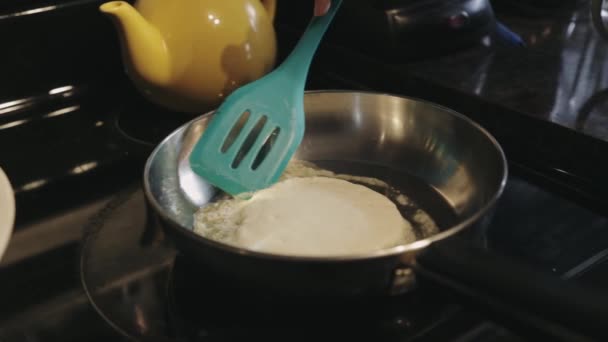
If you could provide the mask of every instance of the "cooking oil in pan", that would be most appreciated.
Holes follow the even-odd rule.
[[[364,216],[361,221],[344,213],[343,219],[332,225],[332,237],[338,240],[328,240],[328,221],[321,221],[313,227],[304,223],[311,217],[306,211],[301,211],[290,202],[289,208],[296,208],[293,218],[287,222],[300,222],[295,232],[283,225],[273,228],[266,223],[261,228],[242,227],[246,217],[273,217],[277,209],[267,208],[261,212],[256,210],[251,214],[243,214],[245,206],[250,208],[258,202],[247,203],[247,199],[230,197],[224,194],[220,196],[211,204],[199,210],[195,215],[194,231],[205,237],[222,242],[239,246],[243,241],[243,233],[252,236],[250,228],[256,232],[245,247],[257,249],[261,247],[257,244],[267,245],[270,241],[281,240],[270,244],[276,248],[293,253],[295,248],[301,253],[338,253],[338,250],[348,249],[344,237],[353,238],[350,248],[365,250],[375,244],[380,249],[428,237],[451,225],[455,220],[455,216],[449,206],[438,193],[429,186],[414,178],[386,167],[367,163],[340,161],[321,161],[313,163],[299,160],[292,160],[280,181],[287,181],[293,178],[322,177],[338,179],[363,186],[383,195],[383,201],[390,200],[399,212],[380,214],[375,210],[386,210],[378,208],[375,201],[361,202],[351,196],[343,197],[344,202],[370,203],[359,209],[371,216]],[[303,192],[307,192],[312,183],[308,183],[300,190],[290,190],[293,201],[300,201]],[[321,212],[328,208],[323,197],[314,200]],[[399,238],[400,222],[397,218],[400,214],[405,221],[402,238]],[[336,213],[327,213],[329,219],[336,219]],[[283,207],[285,200],[279,200],[276,205]],[[380,226],[369,226],[369,222],[378,222]],[[388,217],[395,217],[393,223],[387,223]],[[305,213],[300,219],[296,219],[300,213]],[[346,218],[355,220],[346,224]],[[363,227],[359,226],[361,222],[367,222]],[[292,242],[283,242],[283,237]],[[313,191],[315,197],[321,194]],[[324,187],[318,191],[326,191]],[[278,229],[282,229],[282,233],[278,233]],[[301,202],[307,206],[308,202]]]

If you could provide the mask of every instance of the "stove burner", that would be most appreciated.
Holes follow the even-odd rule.
[[[392,298],[384,297],[358,297],[354,298],[277,296],[250,289],[245,286],[230,285],[217,275],[192,262],[183,256],[177,256],[169,285],[169,319],[178,337],[191,341],[203,340],[211,336],[224,340],[265,340],[290,341],[297,340],[308,341],[319,338],[341,340],[400,341],[420,337],[432,327],[461,311],[461,308],[448,302],[437,289],[421,289],[412,294]]]
[[[92,305],[111,326],[126,336],[137,339],[171,340],[175,339],[202,340],[211,338],[217,340],[248,340],[299,339],[324,338],[380,340],[448,340],[469,330],[480,322],[479,318],[454,303],[439,289],[425,286],[407,295],[390,298],[373,297],[355,298],[316,298],[276,296],[233,284],[181,255],[176,256],[175,252],[167,243],[156,219],[147,208],[144,195],[137,183],[116,196],[87,228],[81,251],[81,281]]]
[[[164,337],[169,335],[169,327],[166,321],[166,292],[168,276],[174,257],[174,251],[163,242],[161,232],[146,208],[144,196],[138,183],[119,194],[95,217],[91,220],[90,225],[86,228],[81,250],[81,260],[80,267],[82,284],[90,301],[99,314],[115,329],[126,336],[137,339],[147,337]]]

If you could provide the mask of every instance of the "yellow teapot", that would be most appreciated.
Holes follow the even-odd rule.
[[[102,4],[99,10],[111,17],[119,33],[125,70],[138,89],[151,101],[174,111],[197,113],[205,112],[216,106],[231,92],[239,86],[257,79],[269,72],[274,66],[276,55],[276,38],[273,22],[276,4],[274,0],[137,0],[133,6],[124,1],[113,1]]]

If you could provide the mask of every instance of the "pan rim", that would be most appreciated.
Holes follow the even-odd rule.
[[[144,193],[147,201],[152,205],[156,214],[171,225],[175,229],[193,239],[203,247],[218,248],[227,252],[255,258],[278,261],[318,263],[339,262],[350,262],[394,257],[402,254],[419,251],[438,241],[448,238],[462,231],[471,226],[491,210],[504,192],[508,177],[508,165],[506,155],[497,140],[482,126],[468,117],[454,110],[434,102],[414,97],[395,94],[386,92],[366,91],[357,91],[342,89],[329,89],[325,90],[307,90],[304,94],[339,93],[354,95],[363,95],[384,96],[416,101],[430,105],[443,110],[457,118],[466,122],[476,129],[486,137],[498,153],[503,167],[498,189],[484,205],[472,215],[459,223],[429,237],[409,243],[381,249],[368,253],[346,254],[334,256],[321,256],[289,255],[255,251],[224,243],[204,237],[176,222],[168,215],[152,194],[149,182],[150,169],[155,156],[168,140],[188,127],[194,122],[214,114],[213,110],[198,116],[180,126],[164,138],[154,149],[147,158],[143,172]]]

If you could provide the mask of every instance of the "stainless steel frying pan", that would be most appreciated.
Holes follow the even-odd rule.
[[[415,99],[372,93],[326,91],[307,93],[305,97],[306,134],[295,158],[340,167],[340,172],[371,176],[383,175],[393,186],[400,188],[435,219],[442,231],[412,243],[367,254],[327,258],[282,256],[249,251],[201,237],[192,231],[194,211],[217,196],[217,190],[189,172],[186,162],[191,147],[202,133],[213,112],[197,118],[170,134],[150,155],[144,171],[144,185],[146,198],[180,251],[231,280],[247,286],[288,294],[325,295],[393,295],[409,291],[430,281],[475,300],[491,313],[500,313],[504,321],[555,337],[578,338],[584,335],[604,334],[602,325],[593,324],[606,310],[598,305],[597,297],[574,296],[570,285],[485,252],[483,248],[484,230],[507,181],[507,163],[501,147],[488,132],[464,116],[437,105]],[[556,325],[570,327],[566,331]]]

